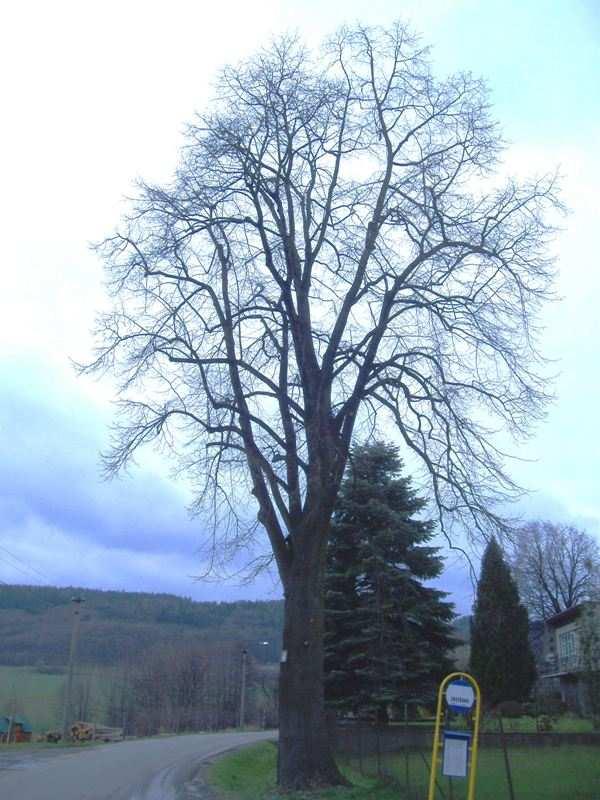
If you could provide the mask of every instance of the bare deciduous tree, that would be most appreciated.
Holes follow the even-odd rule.
[[[166,650],[162,647],[148,652],[143,660],[129,674],[127,717],[127,728],[141,735],[151,735],[161,732],[173,732],[207,730],[220,730],[237,725],[239,718],[241,683],[241,645],[233,643],[186,644]],[[254,712],[251,719],[257,719]]]
[[[522,601],[536,618],[544,619],[592,598],[597,589],[600,576],[600,550],[594,538],[585,531],[572,526],[544,521],[536,521],[528,524],[517,531],[512,544],[510,556],[511,567],[519,588]]]
[[[493,171],[502,146],[481,81],[464,74],[437,81],[432,74],[426,51],[405,26],[385,30],[343,29],[318,56],[307,52],[294,38],[284,38],[241,65],[223,70],[212,110],[189,127],[180,166],[171,186],[143,185],[123,228],[101,245],[116,302],[101,322],[99,353],[89,370],[114,370],[120,378],[123,420],[106,465],[111,473],[124,466],[140,446],[158,439],[172,447],[197,482],[199,507],[213,511],[213,556],[230,555],[247,543],[245,485],[254,497],[259,524],[266,530],[284,589],[285,614],[280,686],[279,785],[287,789],[341,781],[327,741],[322,688],[323,636],[322,586],[327,533],[354,430],[359,424],[372,433],[395,426],[402,443],[420,458],[429,476],[444,533],[454,519],[483,534],[502,525],[492,502],[514,490],[490,435],[498,423],[522,434],[543,405],[545,389],[535,370],[532,322],[551,280],[545,211],[556,206],[552,178],[499,185]]]

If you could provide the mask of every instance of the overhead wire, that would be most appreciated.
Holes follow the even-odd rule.
[[[1,559],[4,564],[6,564],[12,568],[17,570],[27,577],[30,575],[21,567],[24,567],[29,570],[29,573],[33,573],[45,580],[50,580],[49,577],[36,568],[26,562],[21,558],[13,553],[4,546],[0,544],[0,549],[8,555],[16,563],[12,564],[5,559]],[[6,585],[9,585],[4,581],[0,581]]]

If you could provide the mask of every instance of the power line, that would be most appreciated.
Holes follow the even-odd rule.
[[[21,564],[26,567],[29,571],[34,573],[45,580],[49,580],[48,576],[44,574],[39,570],[29,564],[6,548],[6,547],[0,544],[0,549],[10,556],[17,564]],[[16,565],[12,565],[9,563],[9,566],[19,570],[23,574],[27,575],[22,568]],[[4,563],[8,563],[8,562],[4,561]]]
[[[26,577],[30,579],[31,575],[23,569],[16,564],[10,562],[5,559],[0,558],[0,562],[8,566],[9,568],[18,570],[22,574]]]

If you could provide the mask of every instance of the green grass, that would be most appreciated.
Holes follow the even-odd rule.
[[[516,797],[522,800],[596,800],[600,797],[600,753],[598,747],[522,748],[512,750],[509,754]],[[426,800],[429,773],[420,755],[412,753],[409,762],[410,791],[405,786],[405,761],[402,755],[386,757],[383,765],[392,782],[383,783],[372,777],[362,777],[356,762],[342,761],[340,765],[343,772],[353,785],[351,789],[340,788],[308,793],[295,793],[284,796],[289,800],[304,798],[323,800]],[[279,796],[275,788],[276,746],[272,743],[260,743],[224,756],[213,765],[209,779],[227,800],[276,800]],[[476,800],[503,800],[508,797],[505,769],[501,750],[483,750],[480,754]],[[440,778],[446,797],[452,796],[457,800],[464,800],[466,787],[464,780],[454,779],[451,796],[447,779]],[[366,772],[375,772],[375,766],[373,760],[363,765]]]
[[[567,747],[519,748],[509,751],[509,757],[516,796],[523,800],[596,800],[600,797],[600,751],[598,747],[566,746]],[[498,786],[506,793],[506,773],[501,752],[497,750],[483,750],[481,754],[477,795],[478,800],[496,800],[499,794]]]
[[[210,781],[227,795],[244,800],[254,798],[261,798],[274,788],[274,775],[276,752],[276,748],[273,743],[265,742],[224,755],[211,767],[209,775]]]
[[[509,759],[516,798],[523,800],[598,800],[600,796],[600,748],[591,746],[571,746],[551,747],[509,748]],[[485,749],[480,750],[477,777],[477,800],[503,800],[508,797],[506,772],[501,749]],[[429,770],[419,753],[411,753],[409,760],[409,774],[411,791],[399,796],[410,800],[421,800],[425,798],[429,779]],[[401,755],[387,756],[382,760],[382,766],[386,773],[405,786],[405,756]],[[453,779],[453,796],[458,800],[465,798],[465,780]],[[365,773],[376,773],[374,758],[364,765]],[[447,796],[451,796],[447,779],[440,776],[439,780]],[[429,763],[430,754],[425,752],[425,757]]]
[[[209,780],[222,796],[234,800],[276,800],[282,796],[276,792],[275,782],[276,768],[276,745],[271,742],[263,742],[223,756],[212,767],[209,774]],[[377,780],[361,776],[353,765],[342,765],[342,769],[347,778],[354,784],[351,789],[341,788],[324,790],[317,793],[296,792],[285,795],[285,800],[302,800],[302,798],[317,798],[325,800],[399,800],[397,787],[384,787]]]

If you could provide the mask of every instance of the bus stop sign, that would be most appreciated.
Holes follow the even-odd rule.
[[[468,713],[474,705],[475,699],[475,694],[471,685],[465,680],[458,679],[449,683],[446,689],[446,703],[450,710],[461,713]]]

